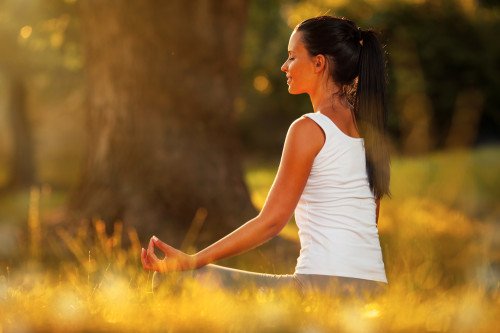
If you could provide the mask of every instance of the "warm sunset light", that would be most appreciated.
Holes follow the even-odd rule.
[[[204,332],[391,333],[428,332],[488,333],[499,331],[500,306],[500,42],[500,1],[496,0],[167,0],[104,1],[72,0],[0,0],[0,332]]]
[[[268,79],[265,75],[259,75],[255,77],[253,81],[253,85],[256,90],[262,93],[268,92],[268,91],[270,87],[270,83]]]
[[[30,37],[32,33],[32,27],[28,25],[25,25],[27,26],[23,26],[20,30],[20,34],[19,32],[21,38],[26,39]]]
[[[364,317],[371,318],[375,318],[380,316],[380,307],[378,304],[374,303],[370,303],[366,305],[365,304],[364,310],[364,314],[363,312]]]

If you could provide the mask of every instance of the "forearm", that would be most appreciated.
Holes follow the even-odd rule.
[[[309,178],[314,161],[324,144],[324,134],[313,120],[303,117],[295,121],[288,130],[277,174],[260,214],[230,234],[194,255],[195,267],[201,267],[217,260],[230,257],[254,248],[277,235],[292,215],[298,203]]]
[[[243,225],[228,235],[197,253],[194,255],[197,268],[204,266],[212,262],[239,254],[254,248],[274,237],[279,231],[274,227],[268,223],[264,223],[258,216]]]

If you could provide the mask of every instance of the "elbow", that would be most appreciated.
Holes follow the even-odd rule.
[[[275,225],[273,231],[273,237],[278,235],[281,232],[288,222],[288,220],[287,220],[282,223],[278,224]]]
[[[279,234],[288,222],[290,220],[291,216],[278,215],[270,216],[260,216],[258,217],[262,219],[264,224],[267,225],[269,232],[270,237],[274,237]]]

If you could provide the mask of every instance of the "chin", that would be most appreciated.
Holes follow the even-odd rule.
[[[288,90],[289,94],[296,95],[303,94],[304,92],[305,91],[301,91],[291,88],[292,87],[288,87]]]
[[[288,85],[287,89],[290,95],[291,94],[296,94],[295,89],[290,85]]]

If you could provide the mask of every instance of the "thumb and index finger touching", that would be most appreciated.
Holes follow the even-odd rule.
[[[165,243],[160,240],[155,236],[153,236],[151,240],[154,246],[158,247],[166,256],[173,255],[177,254],[177,250],[171,246]]]
[[[155,263],[160,262],[160,259],[156,256],[155,251],[155,247],[157,247],[164,253],[165,257],[174,257],[179,251],[171,246],[161,241],[154,235],[150,240],[146,249],[143,248],[141,251],[141,260],[143,267],[151,269]]]

